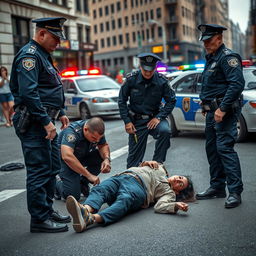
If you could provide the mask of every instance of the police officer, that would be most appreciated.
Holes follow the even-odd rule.
[[[166,119],[173,109],[176,102],[175,94],[171,87],[169,86],[168,81],[162,74],[155,72],[157,63],[160,59],[157,55],[150,53],[142,53],[137,56],[140,60],[140,70],[127,75],[125,83],[122,86],[120,90],[118,103],[121,117],[125,124],[126,131],[129,135],[129,152],[127,162],[127,169],[133,166],[137,166],[142,162],[146,148],[148,134],[152,135],[156,141],[153,159],[154,160],[160,163],[165,162],[167,151],[170,146],[170,139],[171,133],[168,121]],[[161,103],[163,98],[165,100],[165,104]]]
[[[99,177],[97,176],[100,172],[105,173],[109,173],[111,169],[110,150],[104,135],[105,127],[103,120],[98,117],[94,117],[93,119],[78,121],[71,123],[69,127],[61,132],[58,139],[58,144],[60,148],[61,156],[61,163],[62,167],[60,173],[60,180],[59,178],[56,185],[57,193],[65,199],[70,195],[71,195],[79,201],[81,192],[86,196],[88,196],[89,192],[88,182],[94,185],[101,183]]]
[[[200,39],[203,43],[207,54],[205,68],[203,73],[202,88],[200,96],[202,103],[202,111],[206,118],[206,126],[205,130],[206,138],[206,150],[208,161],[210,165],[210,187],[205,191],[196,195],[197,199],[226,198],[225,188],[226,184],[229,192],[229,196],[225,202],[225,207],[230,208],[237,207],[241,202],[241,194],[243,190],[243,185],[241,177],[241,171],[239,159],[237,154],[234,150],[234,146],[237,135],[237,123],[241,110],[241,96],[245,83],[242,71],[241,57],[229,49],[227,49],[223,43],[223,37],[222,32],[227,29],[223,26],[212,24],[202,24],[197,27],[202,33]]]
[[[63,32],[63,24],[67,19],[60,17],[54,18],[44,18],[32,20],[36,24],[36,28],[34,36],[17,54],[14,59],[12,68],[10,84],[11,90],[15,100],[15,114],[13,120],[17,136],[20,138],[27,171],[27,200],[28,210],[31,216],[30,232],[57,232],[68,231],[67,224],[62,224],[70,221],[70,217],[61,215],[52,208],[55,184],[55,176],[58,172],[60,168],[59,150],[58,152],[56,128],[54,124],[55,119],[58,117],[62,123],[62,129],[68,127],[69,121],[63,110],[64,108],[64,96],[61,79],[56,68],[54,66],[50,53],[55,50],[61,39],[65,39]]]

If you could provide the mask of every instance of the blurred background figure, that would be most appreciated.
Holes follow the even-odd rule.
[[[5,126],[7,127],[11,127],[12,125],[12,120],[11,120],[13,112],[14,99],[11,93],[9,83],[9,79],[7,67],[1,66],[0,71],[1,78],[0,83],[0,101],[2,109],[3,114],[6,120]]]
[[[121,69],[121,71],[120,69],[116,76],[116,81],[118,84],[122,84],[123,82],[123,77],[124,79],[123,73],[124,75],[124,70]]]

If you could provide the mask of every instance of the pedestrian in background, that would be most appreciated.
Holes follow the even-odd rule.
[[[108,143],[107,143],[104,135],[105,129],[105,125],[102,119],[98,117],[94,117],[88,120],[77,121],[70,124],[70,126],[59,134],[58,144],[60,149],[61,157],[61,165],[60,178],[57,178],[56,191],[57,193],[56,198],[61,199],[60,197],[67,198],[67,196],[71,195],[79,201],[81,192],[87,197],[89,193],[89,183],[93,184],[94,186],[100,183],[99,173],[109,173],[111,169],[110,151]]]
[[[208,160],[210,167],[210,187],[205,191],[196,195],[198,200],[204,199],[221,198],[226,198],[226,193],[225,188],[227,184],[229,195],[225,203],[225,208],[234,208],[241,204],[241,194],[243,190],[243,185],[241,175],[241,169],[238,156],[234,149],[234,145],[237,137],[237,122],[241,113],[242,99],[241,94],[244,88],[245,83],[242,71],[242,61],[240,56],[231,50],[226,48],[223,42],[223,37],[222,32],[227,29],[222,26],[214,24],[201,24],[198,27],[202,34],[200,38],[204,45],[207,54],[205,68],[203,72],[202,87],[200,98],[202,102],[202,111],[206,118],[206,126],[205,130],[206,140],[206,151]]]
[[[153,159],[154,160],[160,163],[165,162],[167,151],[170,146],[170,141],[171,133],[169,124],[167,120],[168,115],[172,112],[176,102],[175,93],[169,85],[168,80],[161,74],[155,71],[157,63],[160,59],[157,55],[150,53],[142,53],[137,56],[140,60],[140,70],[127,75],[126,80],[120,90],[118,103],[121,117],[125,124],[125,129],[129,136],[129,152],[127,160],[127,168],[134,166],[138,166],[142,161],[146,150],[147,140],[149,133],[156,141]],[[165,99],[165,106],[162,105],[162,99]]]
[[[0,79],[0,101],[2,108],[3,114],[6,120],[5,126],[7,127],[11,127],[13,125],[12,121],[13,109],[14,103],[14,99],[11,93],[10,87],[9,85],[10,79],[8,75],[8,71],[6,67],[2,66],[0,68],[1,81]]]
[[[15,113],[13,120],[17,136],[20,138],[27,171],[27,198],[28,210],[31,216],[30,232],[48,232],[52,233],[56,232],[67,231],[69,226],[60,223],[70,222],[70,217],[61,215],[52,209],[55,186],[55,177],[61,168],[57,143],[57,137],[56,128],[54,124],[56,119],[59,118],[62,124],[62,129],[68,126],[69,120],[65,114],[64,109],[64,94],[61,79],[56,68],[54,66],[50,53],[52,53],[60,43],[60,39],[65,39],[63,32],[63,24],[67,19],[60,17],[54,18],[46,18],[36,19],[31,22],[36,23],[36,28],[34,36],[17,54],[14,59],[13,63],[10,83],[11,89],[15,102]]]
[[[89,196],[83,204],[78,203],[73,196],[68,196],[66,203],[67,208],[73,219],[73,227],[76,232],[82,232],[90,225],[94,223],[109,224],[116,222],[128,213],[136,211],[142,208],[148,208],[153,202],[155,212],[160,213],[176,213],[180,210],[187,212],[189,207],[186,201],[194,201],[194,193],[193,184],[189,177],[179,175],[169,176],[164,166],[159,164],[155,161],[145,161],[138,167],[133,167],[127,170],[109,178],[101,183],[101,184],[93,188]],[[107,203],[109,207],[100,210],[103,203]],[[180,196],[181,201],[177,202],[177,196]]]

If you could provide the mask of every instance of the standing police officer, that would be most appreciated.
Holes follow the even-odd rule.
[[[59,151],[58,150],[56,128],[54,124],[55,119],[59,117],[62,124],[62,130],[68,126],[69,121],[63,110],[64,106],[64,95],[61,80],[57,70],[54,66],[50,53],[55,50],[61,39],[65,39],[63,32],[63,24],[67,19],[59,17],[55,18],[42,18],[31,21],[36,23],[36,28],[34,38],[17,53],[13,62],[10,85],[15,101],[15,114],[13,121],[17,135],[21,141],[27,172],[27,200],[28,210],[31,216],[30,232],[55,232],[68,231],[67,224],[62,224],[70,221],[70,217],[61,215],[52,208],[55,183],[55,176],[60,169]]]
[[[143,159],[146,148],[148,134],[152,135],[156,141],[155,149],[153,159],[154,160],[160,163],[165,162],[167,151],[170,146],[170,139],[171,133],[168,121],[166,119],[173,109],[176,102],[175,94],[171,87],[169,86],[168,81],[163,75],[155,71],[157,62],[161,59],[157,55],[150,53],[142,53],[137,56],[140,60],[140,71],[134,72],[128,75],[125,82],[122,86],[120,91],[118,103],[121,117],[125,124],[126,131],[129,135],[129,152],[127,162],[127,168],[134,166],[139,166]],[[162,99],[165,99],[165,105],[162,104]],[[129,99],[129,104],[126,103]]]
[[[225,208],[230,208],[237,207],[241,202],[241,194],[243,190],[243,185],[241,177],[241,171],[239,159],[237,154],[234,150],[234,146],[237,135],[237,123],[241,110],[241,96],[245,83],[242,71],[241,57],[236,53],[225,47],[223,40],[222,32],[227,29],[225,27],[213,24],[202,24],[197,27],[202,33],[200,40],[203,41],[206,52],[206,65],[203,73],[202,88],[200,96],[202,103],[202,111],[206,116],[206,126],[205,130],[206,138],[206,151],[210,168],[210,187],[205,191],[196,195],[198,200],[202,199],[221,198],[226,197],[225,187],[226,183],[229,191],[229,196],[225,203]]]

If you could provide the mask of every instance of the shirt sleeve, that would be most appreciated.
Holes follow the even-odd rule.
[[[38,89],[38,81],[40,70],[40,63],[39,59],[35,56],[27,55],[29,56],[22,56],[16,64],[17,68],[17,76],[19,87],[19,94],[23,102],[27,106],[30,113],[35,116],[36,119],[40,121],[44,126],[50,123],[50,119],[43,106],[41,103],[39,94]]]
[[[121,87],[120,89],[118,102],[120,115],[125,124],[126,124],[132,121],[131,120],[129,116],[129,112],[127,104],[128,98],[130,95],[129,81],[126,81]]]
[[[224,112],[232,107],[233,102],[237,100],[241,94],[243,90],[245,85],[245,81],[243,76],[241,60],[236,54],[231,54],[225,56],[222,61],[222,65],[221,66],[226,79],[226,81],[228,85],[228,89],[220,106],[220,107]]]
[[[167,80],[164,84],[163,99],[165,100],[165,104],[164,105],[160,110],[160,111],[156,116],[157,118],[164,119],[171,113],[175,106],[176,102],[176,98],[175,93],[171,86],[170,86],[168,81]]]
[[[63,132],[64,132],[62,139],[60,143],[61,145],[65,145],[71,147],[69,148],[75,149],[76,144],[78,140],[79,139],[77,134],[71,129],[70,128],[66,128]]]
[[[171,192],[167,193],[159,198],[154,206],[154,211],[158,213],[176,213],[175,208],[175,203],[176,197],[174,192],[173,191],[169,191]]]

